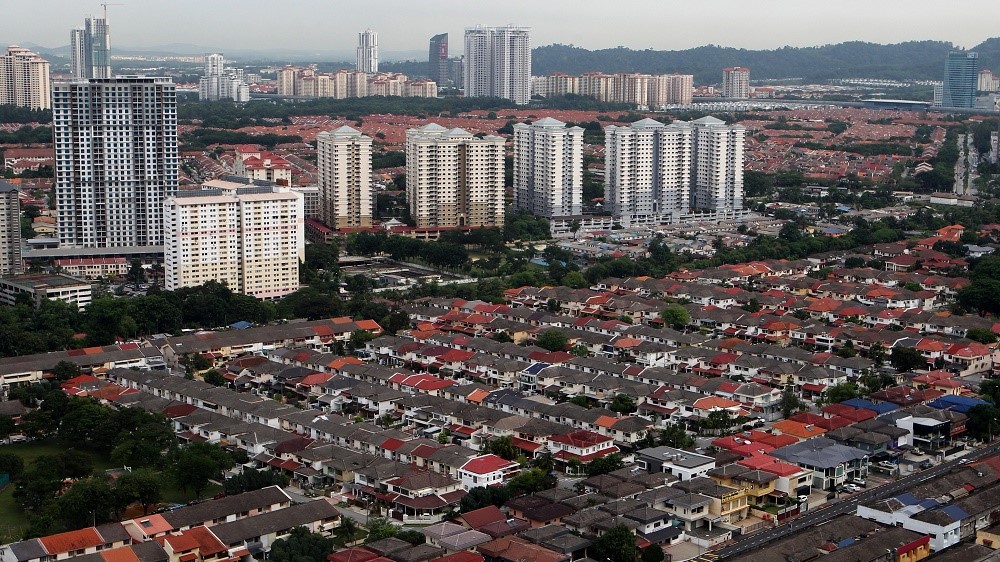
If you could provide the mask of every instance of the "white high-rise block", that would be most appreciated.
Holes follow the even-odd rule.
[[[544,118],[529,124],[514,124],[514,207],[542,217],[578,216],[582,213],[583,129],[579,127],[567,127],[565,123],[552,118]]]

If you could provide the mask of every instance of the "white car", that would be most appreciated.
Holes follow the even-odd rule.
[[[844,487],[847,491],[853,493],[858,492],[862,489],[857,485],[848,483],[844,485]]]
[[[797,499],[799,503],[804,503],[808,502],[810,496],[806,495],[799,495]]]

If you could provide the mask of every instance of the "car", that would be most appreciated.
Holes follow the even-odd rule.
[[[866,481],[863,479],[857,478],[852,479],[848,482],[853,485],[855,485],[861,488],[865,488],[866,486]]]
[[[924,469],[928,469],[934,467],[933,463],[929,460],[925,460],[919,464],[919,468]]]
[[[805,503],[809,501],[809,496],[807,495],[799,495],[797,499],[799,503]]]
[[[861,489],[860,487],[854,484],[847,484],[843,487],[850,493],[855,493],[860,491]]]
[[[968,463],[971,461],[967,458],[963,458],[959,460],[958,464],[963,465]]]

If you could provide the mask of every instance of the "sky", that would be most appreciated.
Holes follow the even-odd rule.
[[[350,50],[356,46],[357,33],[369,27],[378,32],[381,52],[426,50],[429,36],[448,31],[453,55],[461,51],[462,29],[478,24],[503,25],[511,23],[531,27],[534,46],[562,43],[594,49],[622,46],[638,49],[676,50],[711,44],[751,49],[770,49],[785,46],[812,46],[858,40],[885,43],[927,39],[946,41],[969,48],[992,36],[1000,35],[1000,3],[995,0],[958,0],[953,4],[924,0],[426,0],[122,0],[108,7],[112,28],[112,46],[139,49],[178,43],[210,47],[214,49],[331,51]],[[0,41],[58,47],[68,44],[69,28],[81,25],[85,15],[101,13],[100,3],[83,0],[3,0],[10,3],[0,21]]]

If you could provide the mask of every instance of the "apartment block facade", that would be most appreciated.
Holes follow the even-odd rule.
[[[432,123],[422,127],[408,130],[406,138],[406,161],[407,195],[411,217],[418,227],[483,227],[502,226],[504,221],[504,138],[491,135],[479,138],[462,129],[448,129]]]
[[[723,70],[722,83],[722,97],[742,99],[750,97],[750,84],[749,82],[750,70],[744,67],[730,67]]]
[[[18,188],[0,179],[0,276],[8,276],[17,275],[23,272],[23,268],[21,244],[20,202]]]
[[[298,266],[304,255],[303,195],[284,187],[246,187],[233,190],[213,189],[185,192],[165,200],[164,209],[166,238],[164,248],[165,286],[169,290],[201,285],[208,281],[219,281],[234,291],[264,299],[280,298],[298,289]]]
[[[511,100],[520,105],[526,105],[531,99],[531,57],[530,28],[510,25],[501,27],[479,26],[465,29],[464,89],[466,97],[497,97]]]
[[[707,116],[691,122],[694,129],[692,161],[694,180],[694,207],[708,211],[723,212],[743,209],[744,188],[743,183],[744,161],[744,150],[746,130],[742,125],[728,125],[715,117]]]
[[[344,126],[332,131],[321,133],[317,136],[317,161],[320,196],[320,220],[330,227],[336,229],[366,227],[371,226],[373,213],[372,158],[372,138],[351,127]]]
[[[163,200],[177,191],[178,181],[177,123],[175,86],[170,79],[139,76],[121,76],[113,78],[59,82],[53,85],[53,130],[55,154],[55,184],[58,234],[60,245],[82,247],[138,247],[163,245]]]
[[[579,127],[567,127],[565,123],[552,118],[544,118],[529,124],[514,124],[514,208],[547,218],[580,215],[582,210],[583,144],[583,129]]]
[[[51,109],[51,87],[49,75],[49,62],[29,50],[12,44],[0,58],[0,105],[12,105],[34,109]]]

